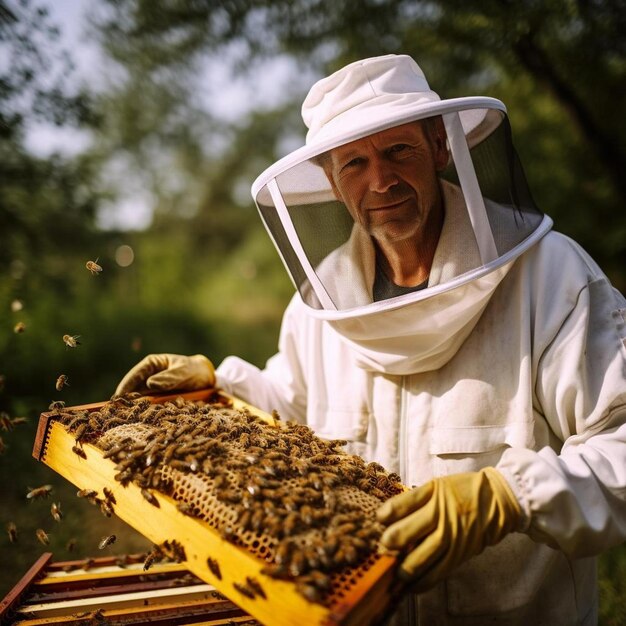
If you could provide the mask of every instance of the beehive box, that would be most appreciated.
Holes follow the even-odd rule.
[[[219,391],[207,390],[171,396],[115,398],[108,402],[67,408],[55,407],[41,415],[33,455],[70,481],[107,515],[114,513],[154,543],[155,552],[148,558],[145,567],[165,556],[184,562],[187,568],[267,626],[290,626],[306,617],[306,624],[330,626],[374,625],[388,611],[395,559],[376,550],[380,529],[373,514],[382,501],[403,489],[397,476],[387,474],[381,466],[344,453],[341,442],[323,442],[304,426],[285,423]]]
[[[213,587],[189,572],[183,564],[169,563],[158,563],[145,572],[142,567],[144,555],[134,554],[117,557],[110,556],[58,562],[52,560],[53,554],[48,552],[42,555],[0,603],[0,626],[68,626],[82,626],[112,624],[128,626],[168,626],[190,624],[213,626],[260,626],[260,622],[248,615]]]

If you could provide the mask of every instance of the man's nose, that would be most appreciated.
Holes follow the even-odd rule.
[[[378,158],[370,158],[369,179],[369,189],[374,192],[383,193],[389,190],[390,188],[398,183],[398,178],[392,167],[384,159]]]

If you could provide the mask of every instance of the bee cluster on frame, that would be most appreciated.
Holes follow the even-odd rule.
[[[326,605],[339,573],[363,564],[376,553],[382,529],[374,514],[381,502],[403,490],[398,475],[386,472],[383,467],[345,452],[343,440],[326,441],[316,436],[310,428],[296,423],[278,421],[272,425],[246,409],[237,409],[220,402],[189,401],[181,397],[161,404],[136,394],[114,397],[97,410],[71,410],[59,405],[52,410],[74,438],[73,453],[83,456],[82,444],[93,443],[115,464],[115,478],[121,485],[136,484],[146,501],[158,508],[160,492],[174,498],[181,513],[207,521],[228,541],[252,551],[265,561],[264,575],[294,582],[298,592],[308,600]],[[263,597],[264,592],[256,578],[248,577],[233,585],[236,592],[247,597]],[[216,554],[207,559],[207,566],[219,580],[220,564]],[[162,556],[158,550],[147,557],[146,568]],[[95,504],[106,505],[106,499],[90,493]]]

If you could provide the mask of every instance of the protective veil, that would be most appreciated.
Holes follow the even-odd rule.
[[[264,222],[310,315],[326,320],[359,355],[360,368],[400,375],[437,369],[449,361],[472,330],[492,294],[516,258],[548,232],[552,221],[535,207],[513,146],[504,104],[492,98],[474,97],[441,100],[430,88],[418,65],[408,56],[390,55],[353,63],[314,86],[303,105],[303,117],[308,126],[307,145],[277,162],[255,181],[252,192]],[[371,223],[406,219],[413,208],[416,221],[428,218],[429,206],[443,206],[440,226],[435,233],[436,244],[427,283],[419,289],[394,289],[382,296],[376,293],[376,280],[387,280],[381,262],[382,241]],[[396,191],[374,192],[358,188],[375,167],[367,153],[374,144],[391,173]],[[434,168],[429,165],[436,126],[440,125],[446,160]]]

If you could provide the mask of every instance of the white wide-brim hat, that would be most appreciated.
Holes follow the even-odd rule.
[[[412,120],[441,114],[454,110],[459,111],[462,125],[470,147],[483,140],[502,120],[501,114],[489,115],[491,109],[506,111],[503,103],[494,98],[470,97],[442,100],[438,94],[431,90],[422,70],[410,56],[390,54],[362,60],[352,63],[314,84],[302,105],[302,117],[308,129],[306,144],[309,148],[320,144],[329,145],[368,134],[376,129],[380,130]]]

